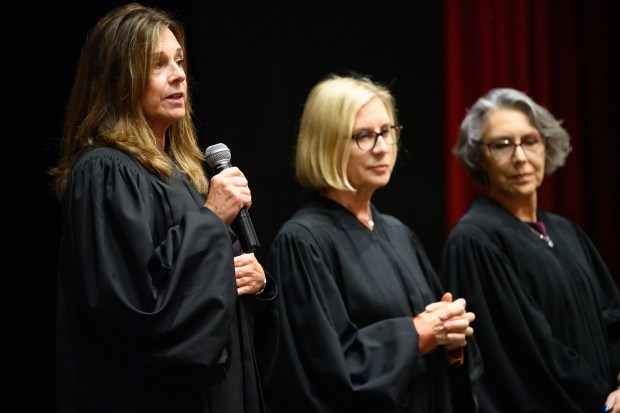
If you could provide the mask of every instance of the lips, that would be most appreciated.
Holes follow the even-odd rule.
[[[372,166],[369,168],[372,170],[381,172],[389,170],[390,166],[387,164],[382,164],[378,165]]]
[[[517,182],[527,182],[531,180],[534,175],[535,174],[529,173],[522,173],[520,174],[516,174],[511,176],[512,180],[513,180]]]

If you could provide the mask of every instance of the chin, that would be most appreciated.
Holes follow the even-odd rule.
[[[385,180],[387,181],[383,181],[375,183],[374,187],[376,188],[374,189],[379,189],[386,186],[389,182],[389,180]]]
[[[512,195],[517,198],[529,198],[534,195],[535,195],[536,191],[535,187],[533,190],[529,189],[525,190],[526,189],[518,189],[514,191],[511,191]]]
[[[171,113],[171,119],[173,122],[177,122],[183,119],[185,115],[185,111],[184,110],[182,111],[175,111]]]

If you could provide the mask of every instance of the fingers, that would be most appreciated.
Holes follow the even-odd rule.
[[[475,319],[474,313],[468,312],[461,317],[455,317],[444,322],[443,326],[445,330],[446,334],[456,333],[459,334],[464,334],[467,336],[473,335],[473,329],[470,325]]]
[[[426,306],[426,311],[434,311],[438,309],[443,308],[447,305],[452,304],[465,308],[466,302],[462,297],[453,302],[453,296],[451,292],[446,292],[441,298],[439,302],[432,303]]]
[[[473,335],[474,329],[470,326],[468,321],[464,319],[460,320],[452,321],[448,323],[444,324],[445,329],[442,334],[438,335],[438,343],[442,344],[448,347],[464,347],[467,343],[467,337]]]
[[[266,278],[264,270],[262,266],[258,261],[253,253],[242,254],[234,258],[236,281],[238,295],[250,294],[254,294],[260,291],[264,287]]]
[[[437,339],[438,344],[454,347],[462,347],[466,345],[467,338],[473,334],[474,330],[470,325],[475,319],[474,313],[465,311],[466,305],[466,301],[462,298],[452,301],[452,293],[445,293],[439,302],[432,303],[428,305],[423,313],[419,314],[431,327]]]
[[[228,225],[233,221],[243,207],[250,208],[252,204],[251,194],[247,180],[241,171],[235,167],[231,167],[223,170],[219,173],[211,178],[210,186],[208,196],[204,206],[210,209],[214,212]]]
[[[453,302],[454,305],[458,305],[463,307],[464,309],[466,306],[466,300],[463,298],[459,298]]]
[[[448,292],[447,292],[442,296],[441,301],[448,302],[452,302],[453,300],[452,293]]]
[[[447,320],[454,317],[460,317],[465,314],[465,300],[461,299],[450,303],[444,301],[434,304],[444,304],[444,306],[438,307],[433,311],[438,311],[439,317],[443,320]]]
[[[475,319],[474,313],[470,312],[466,312],[466,300],[462,298],[453,301],[453,295],[449,292],[445,292],[440,301],[432,303],[426,306],[424,312],[418,314],[431,328],[436,337],[438,345],[443,345],[449,349],[467,346],[467,337],[473,335],[474,330],[470,325]]]
[[[470,323],[468,319],[466,318],[460,318],[456,319],[452,319],[447,321],[443,324],[445,330],[449,332],[453,332],[451,331],[457,332],[465,329],[469,327]]]
[[[446,335],[446,341],[444,344],[448,349],[452,349],[456,347],[465,347],[467,344],[467,337],[472,334],[465,334],[451,333]],[[473,335],[473,330],[472,333]]]
[[[221,194],[226,194],[230,197],[237,199],[242,202],[245,207],[249,208],[251,205],[251,194],[247,180],[241,171],[235,167],[228,168],[216,175],[211,180],[211,184],[217,187]]]
[[[619,389],[610,393],[607,398],[605,404],[604,411],[608,413],[616,413],[620,412],[620,389]]]

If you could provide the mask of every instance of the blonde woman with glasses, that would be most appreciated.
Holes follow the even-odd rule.
[[[296,149],[296,172],[299,183],[312,191],[310,198],[283,226],[272,244],[268,264],[269,272],[277,279],[279,291],[280,338],[276,377],[270,384],[276,412],[349,413],[405,412],[446,413],[465,410],[470,404],[456,399],[454,386],[460,373],[465,374],[463,347],[474,330],[470,325],[474,318],[463,299],[453,299],[442,287],[416,234],[395,217],[380,213],[371,201],[374,193],[388,184],[396,161],[401,128],[397,120],[393,97],[385,87],[362,76],[333,76],[319,82],[310,92],[303,111]],[[468,402],[469,390],[465,376],[463,394]]]
[[[579,227],[565,218],[542,210],[538,204],[537,191],[545,177],[563,165],[571,147],[568,133],[551,113],[522,92],[507,88],[493,89],[475,102],[464,117],[454,152],[475,183],[486,189],[486,194],[476,197],[469,210],[452,230],[445,246],[441,271],[443,284],[456,295],[466,298],[470,309],[476,313],[476,340],[483,358],[484,372],[474,389],[482,413],[511,412],[546,412],[551,413],[620,412],[620,390],[616,390],[620,361],[620,295],[612,277],[594,245]]]

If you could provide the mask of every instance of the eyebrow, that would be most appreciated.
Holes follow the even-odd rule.
[[[538,130],[534,129],[534,130],[524,133],[520,134],[506,133],[498,133],[494,135],[491,135],[487,134],[487,136],[491,139],[514,139],[515,137],[519,138],[522,137],[526,137],[534,135],[537,135],[542,136],[542,135]]]
[[[353,129],[355,131],[359,131],[370,130],[374,131],[374,128],[372,127],[359,127],[361,128]],[[392,125],[388,122],[380,126],[379,129],[382,129],[388,127],[388,128]]]
[[[185,52],[183,48],[182,47],[178,47],[175,52],[175,55],[180,54],[178,53],[184,54]],[[154,53],[155,56],[160,56],[162,55],[166,53],[162,50],[156,50]]]

